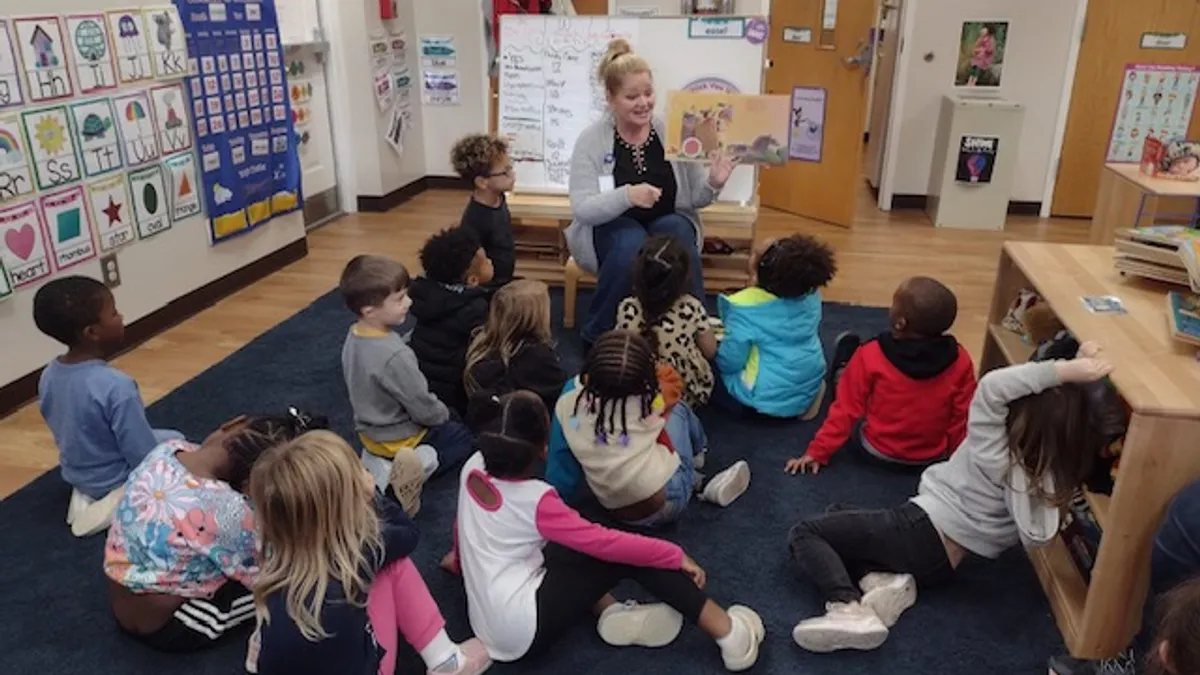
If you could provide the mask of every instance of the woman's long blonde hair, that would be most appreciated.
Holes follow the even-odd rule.
[[[373,488],[354,450],[337,435],[328,431],[313,431],[263,454],[250,474],[250,492],[263,538],[264,560],[253,592],[260,623],[270,622],[265,598],[277,592],[285,593],[287,612],[307,640],[314,641],[329,637],[319,618],[331,578],[341,583],[347,601],[357,606],[365,606],[371,578],[365,575],[382,561],[380,525],[373,503]]]
[[[635,74],[651,72],[649,64],[644,58],[634,52],[631,46],[625,39],[618,38],[611,40],[608,44],[606,52],[601,59],[597,71],[598,82],[602,83],[609,96],[614,96],[619,92],[626,77]]]
[[[549,291],[547,285],[537,280],[519,279],[507,284],[496,292],[491,302],[488,319],[483,327],[475,334],[467,353],[464,382],[468,394],[477,393],[479,386],[472,374],[473,367],[493,353],[497,354],[506,367],[511,359],[523,346],[533,343],[551,344]]]

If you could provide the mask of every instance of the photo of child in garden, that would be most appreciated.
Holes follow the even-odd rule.
[[[955,87],[999,87],[1001,83],[1009,26],[1008,22],[990,22],[968,21],[963,23],[960,41],[960,48],[955,76]]]

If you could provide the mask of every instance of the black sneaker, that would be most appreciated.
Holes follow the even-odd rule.
[[[1051,657],[1048,661],[1048,668],[1051,675],[1136,675],[1136,658],[1131,650],[1127,650],[1117,656],[1110,659],[1096,660],[1085,660],[1077,659],[1065,654]]]
[[[836,338],[834,352],[827,372],[826,387],[832,402],[836,397],[837,385],[841,375],[849,361],[862,343],[861,338],[856,334],[847,331],[839,334]]]

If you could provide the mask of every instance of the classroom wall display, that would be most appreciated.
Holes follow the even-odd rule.
[[[967,21],[962,24],[960,36],[960,48],[954,83],[955,87],[972,87],[995,88],[1001,86],[1005,53],[1009,38],[1009,21]]]
[[[13,289],[12,282],[3,259],[0,257],[0,301],[3,301],[13,296]]]
[[[75,93],[67,61],[64,33],[60,20],[55,16],[34,16],[13,18],[14,35],[21,57],[26,87],[25,91],[32,102],[44,102],[70,97]]]
[[[274,2],[249,3],[200,0],[176,0],[188,42],[188,51],[198,62],[200,71],[190,77],[187,87],[192,106],[195,142],[199,150],[204,198],[204,210],[209,219],[211,239],[215,244],[269,221],[274,217],[302,207],[301,174],[297,144],[293,132]]]
[[[150,91],[155,129],[160,150],[164,156],[192,149],[192,139],[187,117],[187,101],[181,84],[175,83],[168,85],[154,87]]]
[[[72,125],[82,160],[84,176],[90,178],[101,176],[123,167],[118,132],[110,98],[101,98],[70,104],[69,108],[72,119]]]
[[[159,79],[181,78],[189,74],[188,53],[183,25],[177,8],[172,5],[143,8],[143,23],[146,28],[151,50],[151,62],[154,76]]]
[[[1130,64],[1125,68],[1121,83],[1121,90],[1111,129],[1106,161],[1117,163],[1140,163],[1146,137],[1154,137],[1163,142],[1185,138],[1192,119],[1200,80],[1200,67],[1176,65]]]
[[[804,161],[821,162],[823,153],[824,118],[826,107],[826,89],[819,87],[802,87],[798,86],[793,88],[791,104],[791,120],[789,142],[789,158]]]
[[[88,200],[101,251],[108,253],[136,240],[135,223],[126,177],[121,174],[115,174],[87,184]]]
[[[964,135],[960,139],[955,178],[956,182],[972,184],[987,184],[991,183],[998,151],[999,138],[990,136]]]
[[[147,91],[135,91],[114,98],[112,102],[116,112],[117,128],[125,164],[129,167],[143,166],[158,159],[160,155],[157,132]]]
[[[145,239],[170,229],[171,225],[166,196],[166,186],[162,167],[156,164],[127,173],[133,208],[134,218],[139,239]]]
[[[30,194],[34,191],[34,177],[27,145],[21,127],[20,117],[14,113],[10,115],[0,115],[0,205]]]
[[[788,156],[787,142],[791,117],[790,99],[784,96],[696,92],[677,90],[668,92],[665,148],[667,159],[679,161],[708,161],[715,152],[737,159],[746,164],[779,165],[786,163]]]
[[[73,135],[69,132],[70,125],[65,105],[21,112],[22,123],[28,146],[31,150],[37,187],[44,190],[74,183],[80,179],[81,172]]]
[[[0,109],[24,105],[19,63],[16,50],[9,29],[9,20],[0,18]]]
[[[9,272],[13,287],[17,289],[35,283],[51,274],[53,270],[47,251],[44,225],[36,201],[31,200],[15,205],[0,209],[0,256]]]
[[[199,214],[202,210],[197,181],[197,171],[194,154],[190,153],[184,153],[175,155],[166,159],[163,164],[167,174],[168,182],[167,187],[172,220],[177,221]]]
[[[47,238],[57,270],[62,270],[96,257],[96,248],[83,186],[76,186],[58,192],[44,195],[39,199],[39,205],[42,211],[47,233]]]
[[[109,10],[106,15],[117,64],[117,73],[120,84],[130,84],[151,79],[153,75],[150,47],[141,12],[136,9]]]
[[[70,59],[74,67],[80,95],[87,95],[114,88],[118,84],[108,32],[108,23],[102,13],[74,14],[66,16],[66,30],[68,38]]]

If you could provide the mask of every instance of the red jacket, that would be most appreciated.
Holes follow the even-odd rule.
[[[953,453],[965,437],[968,409],[976,387],[974,368],[970,355],[950,336],[928,339],[895,340],[890,334],[865,343],[855,352],[840,378],[835,399],[824,423],[805,453],[823,464],[848,440],[857,421],[864,420],[863,434],[865,442],[884,455],[908,462],[922,462]]]

